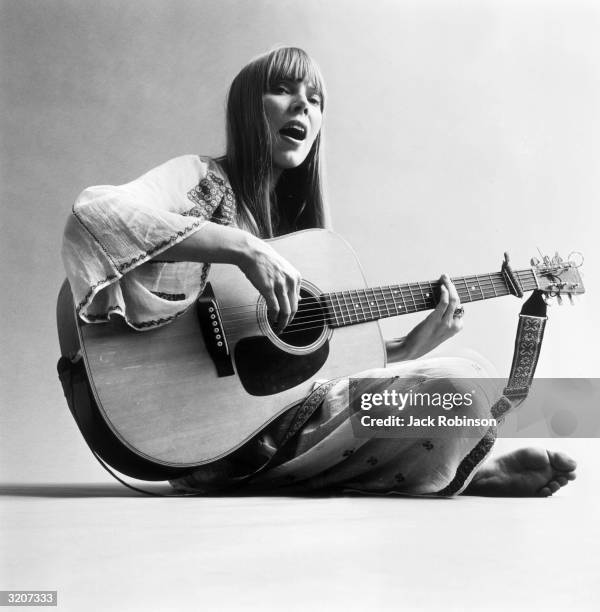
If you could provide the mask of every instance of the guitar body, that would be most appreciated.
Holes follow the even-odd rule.
[[[349,245],[335,233],[325,230],[306,230],[268,241],[270,245],[299,270],[303,278],[304,314],[313,316],[315,323],[277,337],[268,323],[264,301],[237,266],[213,264],[209,278],[210,286],[200,301],[168,325],[142,332],[133,330],[118,316],[107,323],[87,324],[75,317],[70,292],[63,291],[59,300],[59,335],[62,347],[73,343],[75,332],[99,414],[112,433],[130,453],[153,464],[170,468],[188,468],[214,461],[233,452],[279,415],[309,394],[315,380],[330,379],[385,365],[385,346],[377,321],[338,327],[327,325],[329,312],[318,311],[320,294],[367,287],[358,260]],[[296,317],[300,321],[303,314],[300,309]],[[70,310],[64,303],[71,299]]]

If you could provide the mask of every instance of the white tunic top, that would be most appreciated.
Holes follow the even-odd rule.
[[[186,310],[203,290],[210,266],[202,263],[159,261],[156,256],[198,231],[209,221],[229,225],[235,220],[235,197],[224,172],[213,159],[186,154],[171,160],[151,170],[134,181],[119,186],[103,185],[86,188],[76,200],[65,228],[62,251],[63,260],[79,316],[87,322],[103,322],[113,315],[121,315],[131,327],[142,330],[166,324]]]

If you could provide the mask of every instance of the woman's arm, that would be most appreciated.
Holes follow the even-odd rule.
[[[427,353],[457,333],[462,329],[462,319],[453,315],[460,304],[458,294],[455,287],[448,276],[445,274],[440,278],[441,286],[440,301],[430,315],[409,332],[407,336],[386,342],[387,362],[395,362],[416,359]]]
[[[272,320],[277,322],[277,331],[282,331],[297,312],[301,278],[300,273],[286,260],[281,256],[266,242],[243,230],[208,222],[198,231],[160,254],[157,259],[211,263],[226,263],[238,266],[266,301]]]
[[[251,235],[244,230],[211,222],[207,222],[200,230],[156,256],[155,260],[188,261],[202,263],[224,263],[240,265],[251,250]]]

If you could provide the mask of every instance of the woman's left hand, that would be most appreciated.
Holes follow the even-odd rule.
[[[447,275],[443,274],[440,279],[441,287],[440,300],[435,309],[404,338],[396,346],[393,341],[389,347],[390,361],[399,361],[418,358],[432,350],[446,340],[458,333],[463,328],[462,315],[457,316],[456,311],[460,306],[460,300],[456,288]]]

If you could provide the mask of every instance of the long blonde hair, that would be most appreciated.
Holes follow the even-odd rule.
[[[227,142],[226,155],[220,161],[224,165],[237,200],[238,223],[265,239],[300,229],[325,227],[326,219],[323,191],[321,151],[322,137],[319,133],[307,157],[299,167],[282,171],[275,192],[271,193],[272,177],[271,138],[262,96],[281,80],[307,80],[314,85],[321,97],[321,110],[324,110],[325,96],[324,82],[318,67],[304,50],[294,47],[280,47],[258,57],[245,66],[234,79],[230,87],[227,99]]]

